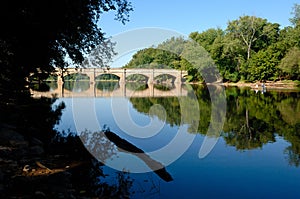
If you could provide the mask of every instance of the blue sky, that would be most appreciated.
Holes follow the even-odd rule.
[[[114,12],[104,13],[101,17],[99,24],[102,30],[106,33],[106,37],[115,37],[127,32],[127,31],[146,28],[159,28],[166,29],[177,32],[182,36],[186,37],[192,32],[196,31],[201,32],[211,28],[218,28],[226,29],[228,21],[237,20],[240,16],[247,15],[252,15],[267,19],[269,22],[281,24],[281,28],[291,25],[288,19],[292,17],[291,12],[295,3],[300,4],[300,0],[209,0],[205,1],[199,0],[131,0],[134,10],[134,11],[130,13],[130,21],[123,25],[121,22],[114,20]],[[128,49],[127,54],[118,54],[110,65],[112,67],[120,67],[126,64],[134,53],[133,49]],[[128,46],[133,42],[134,38],[129,41]],[[144,40],[148,40],[146,35]]]
[[[210,28],[214,28],[218,27],[225,29],[228,21],[234,20],[244,15],[254,15],[258,17],[265,18],[274,23],[278,23],[283,27],[290,25],[289,19],[291,16],[292,7],[296,3],[300,4],[300,0],[209,0],[205,1],[199,0],[131,0],[134,10],[130,15],[130,21],[124,25],[120,22],[114,20],[114,13],[111,12],[103,14],[100,20],[99,24],[103,31],[107,33],[106,36],[112,36],[128,30],[147,27],[156,27],[174,30],[183,34],[187,35],[193,31],[197,31],[201,32]]]

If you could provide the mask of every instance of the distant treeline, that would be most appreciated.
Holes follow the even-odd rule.
[[[172,38],[155,47],[141,50],[134,54],[132,59],[124,68],[165,68],[167,67],[176,69],[187,70],[189,74],[188,81],[203,81],[201,74],[201,69],[213,64],[215,64],[223,80],[232,82],[243,81],[264,81],[268,80],[272,81],[281,80],[300,80],[300,5],[294,4],[293,11],[294,17],[290,19],[292,26],[281,28],[279,23],[272,23],[265,19],[254,16],[241,16],[238,20],[229,21],[226,29],[216,28],[212,28],[202,32],[192,32],[189,36],[190,41],[183,38]],[[205,56],[205,52],[195,52],[195,42],[204,48],[209,57]],[[199,56],[201,61],[194,61],[193,57]]]

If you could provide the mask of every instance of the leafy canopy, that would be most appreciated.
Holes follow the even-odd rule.
[[[84,55],[89,53],[92,49],[106,40],[103,32],[97,23],[103,13],[112,10],[116,11],[116,19],[124,23],[128,20],[129,11],[132,11],[131,3],[126,0],[45,0],[18,1],[17,0],[5,0],[0,2],[0,22],[1,26],[0,39],[0,59],[3,74],[0,79],[1,85],[8,81],[12,82],[24,79],[30,72],[34,72],[38,69],[45,72],[53,70],[54,66],[62,68],[68,66],[67,57],[75,64],[80,64],[84,59]],[[23,86],[24,82],[20,82],[16,84]]]

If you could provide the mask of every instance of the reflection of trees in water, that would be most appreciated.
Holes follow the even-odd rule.
[[[265,144],[275,141],[275,136],[274,134],[275,130],[272,122],[273,118],[267,115],[277,110],[274,110],[272,101],[270,97],[261,95],[256,95],[252,91],[248,90],[237,90],[239,89],[227,89],[227,100],[228,108],[226,120],[227,120],[224,126],[224,138],[228,144],[234,146],[238,149],[242,150],[247,149],[252,149],[256,148],[261,147]]]
[[[105,91],[113,91],[119,88],[120,86],[119,87],[119,82],[117,81],[97,81],[96,83],[96,87],[98,90]]]
[[[286,148],[284,152],[286,155],[286,157],[288,161],[289,165],[293,165],[297,167],[299,167],[300,165],[300,158],[299,147],[298,149],[293,148],[293,146],[290,146]],[[297,151],[298,153],[295,152]]]
[[[165,121],[172,126],[176,125],[178,126],[181,124],[189,124],[189,132],[198,132],[199,118],[198,105],[198,101],[192,98],[188,97],[170,97],[166,98],[160,97],[162,98],[130,98],[131,103],[132,103],[134,108],[140,112],[148,114],[154,114],[160,112],[149,112],[151,107],[158,104],[162,106],[165,110],[167,116],[165,119],[164,114],[155,114],[160,120]],[[186,108],[183,109],[182,110],[181,106]]]
[[[280,112],[282,116],[283,120],[292,125],[295,125],[300,122],[300,101],[298,97],[300,97],[300,95],[297,96],[295,93],[293,97],[292,97],[281,100],[279,106],[278,104],[278,109]]]
[[[188,124],[189,126],[188,131],[191,133],[206,133],[210,122],[211,106],[210,98],[208,90],[202,86],[198,86],[194,85],[192,89],[188,87],[184,87],[189,91],[188,96],[160,98],[131,98],[130,100],[134,108],[140,112],[145,113],[149,113],[150,108],[156,104],[160,104],[165,110],[167,115],[166,122],[172,126],[183,124]],[[165,118],[160,115],[155,115],[160,119],[164,121]],[[199,113],[200,115],[200,121],[199,118]]]
[[[107,139],[103,132],[96,132],[86,131],[88,130],[85,131],[80,133],[80,138],[82,141],[82,142],[89,151],[96,159],[101,161],[101,162],[105,163],[106,160],[110,158],[117,153],[117,149],[114,144]]]
[[[179,125],[181,120],[180,106],[178,98],[174,97],[162,98],[164,97],[158,98],[151,98],[145,97],[147,98],[130,98],[131,103],[132,103],[134,108],[140,112],[148,114],[152,106],[158,104],[162,106],[165,110],[167,115],[166,121],[172,126],[175,125]],[[155,115],[160,119],[163,120],[166,118],[161,118],[162,114],[157,114],[159,115]]]
[[[64,75],[64,80],[67,81],[90,81],[90,79],[88,75],[79,73],[72,73],[74,74],[69,74],[65,76]]]
[[[228,107],[226,121],[224,128],[224,138],[228,144],[236,147],[236,148],[241,150],[250,149],[261,147],[265,144],[276,141],[275,138],[276,134],[283,137],[286,140],[291,143],[291,147],[288,147],[285,152],[290,163],[299,166],[298,161],[300,153],[300,120],[299,109],[300,105],[299,94],[284,92],[268,92],[263,95],[259,94],[256,94],[250,90],[242,90],[234,88],[226,90]]]
[[[263,95],[257,94],[249,89],[227,88],[226,93],[227,106],[226,119],[223,129],[223,136],[227,144],[235,147],[239,150],[246,150],[259,148],[268,143],[275,142],[276,135],[282,136],[287,141],[291,143],[291,147],[287,149],[289,161],[294,163],[298,167],[297,159],[300,154],[300,93],[276,92],[268,92]],[[136,110],[143,113],[149,113],[150,107],[156,104],[160,104],[166,111],[167,116],[166,121],[171,125],[180,125],[180,122],[189,125],[189,132],[196,132],[206,134],[209,125],[211,120],[211,108],[210,95],[207,88],[193,85],[193,90],[197,96],[200,114],[200,122],[197,118],[197,114],[195,114],[195,109],[196,105],[193,99],[188,97],[158,98],[131,98],[130,100]],[[188,103],[187,108],[188,116],[181,121],[181,114],[180,104]],[[217,92],[217,88],[209,90],[211,92]],[[161,116],[157,115],[158,118]]]
[[[148,87],[147,83],[139,82],[126,82],[126,89],[128,89],[134,91],[142,91],[148,89]]]
[[[225,139],[227,144],[233,146],[235,146],[238,150],[253,149],[258,148],[263,146],[263,144],[266,144],[270,142],[275,142],[275,136],[273,132],[273,129],[268,129],[268,127],[265,122],[255,119],[256,118],[247,121],[247,109],[245,118],[240,118],[239,123],[236,123],[235,127],[233,127],[230,131],[226,131],[226,129],[223,135],[224,139]],[[226,125],[225,130],[227,126]]]
[[[88,90],[90,87],[90,83],[87,81],[65,81],[64,84],[64,89],[74,92],[82,92]]]
[[[162,91],[169,91],[175,88],[175,85],[171,83],[156,83],[155,85],[154,83],[154,88],[155,88]]]

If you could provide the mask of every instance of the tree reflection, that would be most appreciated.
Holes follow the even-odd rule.
[[[82,92],[88,90],[90,87],[90,83],[87,81],[82,81],[78,82],[74,81],[65,81],[63,85],[65,89],[73,92]]]
[[[224,138],[227,144],[235,147],[239,150],[253,149],[261,147],[265,144],[276,141],[275,139],[276,135],[282,136],[286,140],[291,143],[291,146],[286,149],[284,153],[286,154],[288,160],[291,165],[299,166],[300,144],[300,121],[299,108],[300,106],[299,93],[279,92],[268,92],[263,95],[254,93],[254,92],[248,89],[243,90],[235,88],[226,89],[227,95],[228,110],[227,113],[227,120],[224,126]]]
[[[96,83],[96,87],[98,90],[105,91],[109,91],[111,92],[119,88],[120,86],[119,87],[119,82],[117,81],[97,81]]]
[[[101,161],[101,162],[105,163],[106,160],[111,158],[113,155],[117,154],[117,149],[115,145],[107,139],[103,132],[95,132],[87,131],[87,130],[80,133],[80,138],[82,142],[85,146],[85,148],[89,150],[89,151],[96,159]]]
[[[147,83],[141,82],[126,82],[126,88],[132,91],[142,91],[148,89],[148,87]]]
[[[277,91],[275,92],[269,91],[263,94],[256,93],[250,89],[241,89],[234,87],[226,88],[226,97],[227,105],[226,120],[224,124],[222,136],[228,145],[236,147],[237,150],[249,150],[263,147],[267,143],[276,142],[276,136],[281,136],[287,141],[291,143],[291,147],[287,148],[285,152],[289,161],[292,165],[299,166],[300,144],[300,92],[283,92]],[[189,125],[189,132],[205,134],[211,121],[211,107],[210,94],[206,87],[202,86],[193,85],[193,91],[197,97],[197,101],[200,111],[200,121],[198,120],[195,111],[196,104],[193,99],[189,97],[153,98],[131,98],[130,100],[137,111],[144,113],[149,113],[150,107],[156,104],[160,104],[166,110],[167,116],[166,121],[171,125],[180,125],[181,123]],[[189,113],[187,118],[181,118],[182,113],[180,108],[183,103],[189,104],[190,110],[183,110]],[[218,87],[210,89],[210,92],[217,92]],[[160,116],[156,115],[159,119]]]
[[[198,91],[197,88],[195,94],[193,90],[189,90],[188,96],[173,97],[163,98],[165,97],[152,98],[154,97],[144,98],[130,98],[131,103],[132,103],[134,108],[140,112],[145,113],[154,114],[148,112],[153,105],[157,104],[161,105],[165,110],[167,115],[166,119],[167,123],[172,126],[184,124],[188,124],[189,126],[188,131],[191,133],[201,133],[205,134],[208,128],[210,120],[211,106],[208,90],[200,86]],[[158,114],[157,117],[163,121],[165,118]],[[199,119],[199,110],[200,112],[200,122]],[[197,100],[195,97],[196,94]],[[181,108],[184,107],[184,109]]]
[[[172,83],[156,83],[155,85],[154,83],[154,88],[155,88],[162,91],[169,91],[175,88],[175,85]]]
[[[298,153],[294,152],[299,150],[300,149],[295,149],[291,146],[290,146],[286,148],[284,152],[287,156],[288,161],[289,165],[293,165],[297,167],[299,167],[300,165],[300,155],[299,151]]]

